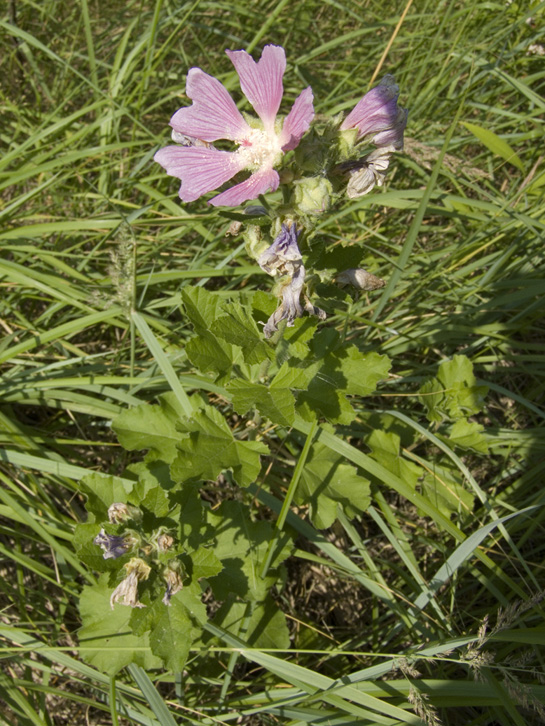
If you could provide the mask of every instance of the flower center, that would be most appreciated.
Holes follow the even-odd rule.
[[[274,133],[269,133],[263,130],[257,129],[252,129],[240,144],[240,146],[236,153],[242,156],[245,162],[245,167],[254,170],[265,167],[273,167],[278,164],[283,153],[280,145],[278,136]]]

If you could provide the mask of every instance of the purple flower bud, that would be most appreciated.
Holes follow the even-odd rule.
[[[407,120],[407,111],[397,106],[397,102],[399,89],[392,75],[386,75],[377,86],[365,94],[341,125],[341,130],[357,129],[357,140],[371,136],[373,143],[379,146],[394,146],[396,150],[401,150],[403,146],[403,133]]]

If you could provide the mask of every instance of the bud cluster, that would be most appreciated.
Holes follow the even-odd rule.
[[[142,530],[140,526],[143,518],[141,510],[136,507],[123,503],[115,502],[108,509],[109,524],[124,525],[131,522],[135,527],[126,529],[121,534],[109,534],[102,528],[93,543],[103,549],[103,559],[117,559],[128,554],[134,555],[124,565],[125,577],[113,592],[110,601],[112,610],[116,602],[133,607],[145,607],[138,599],[138,583],[147,580],[153,570],[160,571],[166,585],[163,603],[168,606],[173,595],[182,589],[183,565],[176,557],[172,558],[168,554],[175,554],[175,541],[165,527],[159,527],[148,537]]]
[[[386,75],[379,85],[366,94],[342,122],[337,118],[315,121],[295,151],[291,166],[280,176],[286,185],[285,200],[278,208],[251,206],[244,211],[254,217],[260,212],[271,219],[271,232],[277,231],[269,246],[263,249],[262,229],[251,223],[242,231],[247,243],[247,251],[255,257],[262,270],[271,276],[283,278],[275,290],[281,303],[264,326],[264,336],[269,339],[276,331],[281,320],[289,327],[294,325],[294,320],[306,313],[325,320],[326,313],[311,303],[307,274],[299,246],[299,239],[307,241],[320,218],[344,197],[355,199],[367,194],[384,183],[392,155],[403,149],[403,135],[408,115],[407,111],[397,105],[398,87],[391,75]],[[362,269],[351,269],[339,273],[334,281],[341,287],[349,284],[357,290],[373,291],[384,287],[385,281]]]

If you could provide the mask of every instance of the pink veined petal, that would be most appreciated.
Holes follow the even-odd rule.
[[[385,75],[379,85],[367,92],[341,124],[341,131],[356,127],[358,128],[358,137],[362,137],[372,133],[378,133],[391,127],[396,118],[398,110],[397,103],[399,89],[392,75]]]
[[[399,108],[398,111],[398,115],[393,127],[381,132],[374,136],[373,143],[377,146],[381,147],[388,146],[392,146],[397,150],[403,150],[403,136],[405,128],[407,124],[408,114],[408,110]]]
[[[281,46],[266,45],[263,50],[260,60],[256,63],[246,51],[226,51],[239,76],[242,91],[262,121],[266,131],[274,132],[274,124],[283,94],[282,78],[286,67],[285,50]]]
[[[217,150],[213,148],[168,146],[158,151],[153,159],[163,166],[169,175],[179,178],[182,182],[179,192],[180,199],[185,202],[192,202],[207,192],[216,189],[231,178],[244,167],[244,162],[236,153]]]
[[[214,197],[209,203],[214,206],[237,206],[248,200],[255,199],[260,195],[268,191],[274,191],[278,188],[279,182],[279,174],[271,168],[267,167],[254,173],[245,181],[232,187],[224,192]]]
[[[308,87],[298,97],[295,101],[288,115],[284,121],[282,130],[279,136],[279,140],[283,151],[287,151],[296,148],[301,138],[308,128],[314,116],[312,88]]]
[[[194,101],[191,106],[179,109],[171,118],[170,123],[173,129],[179,133],[209,142],[215,141],[219,139],[242,140],[249,133],[250,128],[237,108],[229,93],[220,81],[197,68],[192,68],[188,71],[186,86],[186,94]]]

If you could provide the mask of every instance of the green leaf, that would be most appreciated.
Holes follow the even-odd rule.
[[[482,144],[495,154],[517,167],[520,171],[524,172],[524,166],[521,160],[513,149],[506,141],[490,130],[468,122],[461,122]]]
[[[440,364],[437,377],[426,382],[419,390],[420,401],[427,409],[427,416],[430,421],[455,420],[477,413],[482,409],[485,397],[488,391],[487,386],[478,386],[473,372],[473,366],[470,360],[462,355],[456,355],[452,359],[444,361]]]
[[[250,365],[259,363],[274,358],[274,352],[271,346],[264,341],[262,332],[258,328],[248,308],[243,308],[239,303],[230,303],[226,313],[213,322],[211,329],[214,334],[231,344],[241,346],[245,362]]]
[[[379,380],[387,376],[390,366],[388,357],[374,352],[362,353],[353,345],[337,347],[338,333],[330,329],[325,329],[318,334],[313,342],[315,357],[311,360],[306,360],[294,366],[304,372],[308,382],[305,390],[297,397],[297,411],[307,420],[312,420],[313,416],[322,415],[333,423],[349,424],[353,420],[355,412],[344,394],[368,395],[374,391]]]
[[[416,464],[403,458],[400,451],[400,437],[394,433],[389,433],[379,430],[374,430],[366,439],[366,443],[371,447],[371,457],[414,489],[418,480],[424,471]]]
[[[161,518],[166,516],[170,509],[170,505],[168,497],[165,491],[160,486],[156,486],[148,491],[146,495],[141,502],[141,506],[157,517]]]
[[[201,578],[210,578],[220,573],[223,569],[223,565],[213,550],[205,547],[198,547],[200,548],[190,555],[193,566],[193,580],[197,580]]]
[[[240,379],[236,379],[227,386],[228,390],[233,393],[233,406],[237,413],[244,415],[255,406],[261,415],[275,423],[283,425],[290,425],[294,422],[295,410],[295,399],[289,388],[281,388],[273,385],[269,387],[263,384],[253,383]]]
[[[149,636],[149,640],[152,651],[155,655],[161,658],[166,668],[174,672],[181,672],[187,659],[192,643],[200,637],[202,628],[195,618],[195,613],[198,613],[199,619],[206,620],[206,609],[201,600],[200,587],[195,589],[186,588],[172,597],[170,606],[165,605],[161,600],[157,599],[150,608],[153,624]]]
[[[465,449],[469,449],[486,454],[488,453],[488,441],[484,431],[484,427],[476,422],[470,422],[463,418],[455,422],[451,428],[448,439],[456,446]]]
[[[209,372],[226,373],[230,370],[235,358],[233,346],[222,340],[220,340],[209,331],[202,331],[195,337],[190,339],[186,347],[186,352],[189,359],[194,366],[200,371],[204,373]]]
[[[158,405],[143,404],[128,410],[116,418],[112,424],[122,446],[129,451],[136,450],[149,449],[152,454],[152,458],[159,458],[169,463],[175,458],[177,450],[176,446],[184,436],[177,430],[176,425],[180,420],[185,419],[185,415],[174,394],[170,393],[161,396]]]
[[[101,521],[108,520],[108,509],[110,505],[116,502],[128,503],[134,485],[126,480],[113,476],[105,476],[95,473],[91,473],[83,478],[80,483],[83,489],[83,493],[87,495],[86,509],[96,517],[97,521]]]
[[[423,479],[422,494],[448,518],[454,513],[459,515],[466,516],[472,511],[475,496],[464,488],[464,480],[458,468],[449,460],[439,462],[434,462],[432,471],[425,474]]]
[[[268,596],[264,602],[254,603],[247,603],[236,601],[231,597],[223,604],[214,617],[214,624],[219,626],[245,641],[249,647],[264,649],[288,649],[290,645],[290,638],[285,616],[272,597]]]
[[[86,661],[107,674],[114,675],[129,663],[135,663],[148,670],[161,667],[161,660],[151,653],[148,634],[134,635],[129,625],[132,613],[132,608],[117,603],[112,611],[110,604],[110,597],[113,590],[108,585],[108,574],[103,574],[97,585],[84,587],[80,600],[80,612],[83,625],[79,632],[79,642],[80,652]]]
[[[341,505],[348,516],[354,516],[359,512],[366,511],[370,501],[368,480],[358,475],[354,467],[345,463],[343,457],[338,455],[323,444],[318,443],[312,446],[304,468],[294,497],[296,502],[301,505],[308,505],[311,520],[317,528],[322,529],[330,527],[337,517],[337,507]]]
[[[272,525],[266,521],[251,522],[248,507],[239,502],[227,501],[217,511],[209,514],[210,522],[215,530],[214,552],[223,565],[223,571],[208,581],[217,600],[225,600],[231,594],[250,600],[264,601],[271,587],[276,583],[277,575],[274,571],[291,552],[293,546],[285,534],[281,539],[267,576],[262,578],[260,572],[272,534]]]
[[[144,506],[151,512],[157,516],[165,516],[159,512],[163,510],[165,505],[160,495],[156,495],[157,489],[165,493],[173,488],[174,483],[171,478],[169,465],[165,461],[159,460],[152,461],[143,461],[132,464],[128,467],[128,471],[135,475],[138,479],[129,498],[129,503],[139,506]]]
[[[313,375],[308,372],[309,368],[293,361],[291,366],[289,361],[285,361],[281,366],[274,377],[271,383],[271,387],[276,389],[289,388],[289,389],[304,390],[307,386]],[[315,370],[320,370],[317,366]]]
[[[182,290],[182,299],[184,306],[186,315],[194,326],[197,333],[202,333],[210,330],[213,323],[221,313],[221,308],[223,301],[221,297],[201,287],[186,286]]]
[[[210,406],[205,405],[200,411],[196,412],[192,420],[180,422],[179,429],[190,436],[179,440],[178,453],[171,467],[172,476],[176,480],[196,479],[215,480],[222,471],[231,469],[236,480],[242,486],[247,486],[257,478],[261,467],[260,455],[268,453],[268,449],[264,444],[254,441],[238,441],[233,435],[221,412]]]

